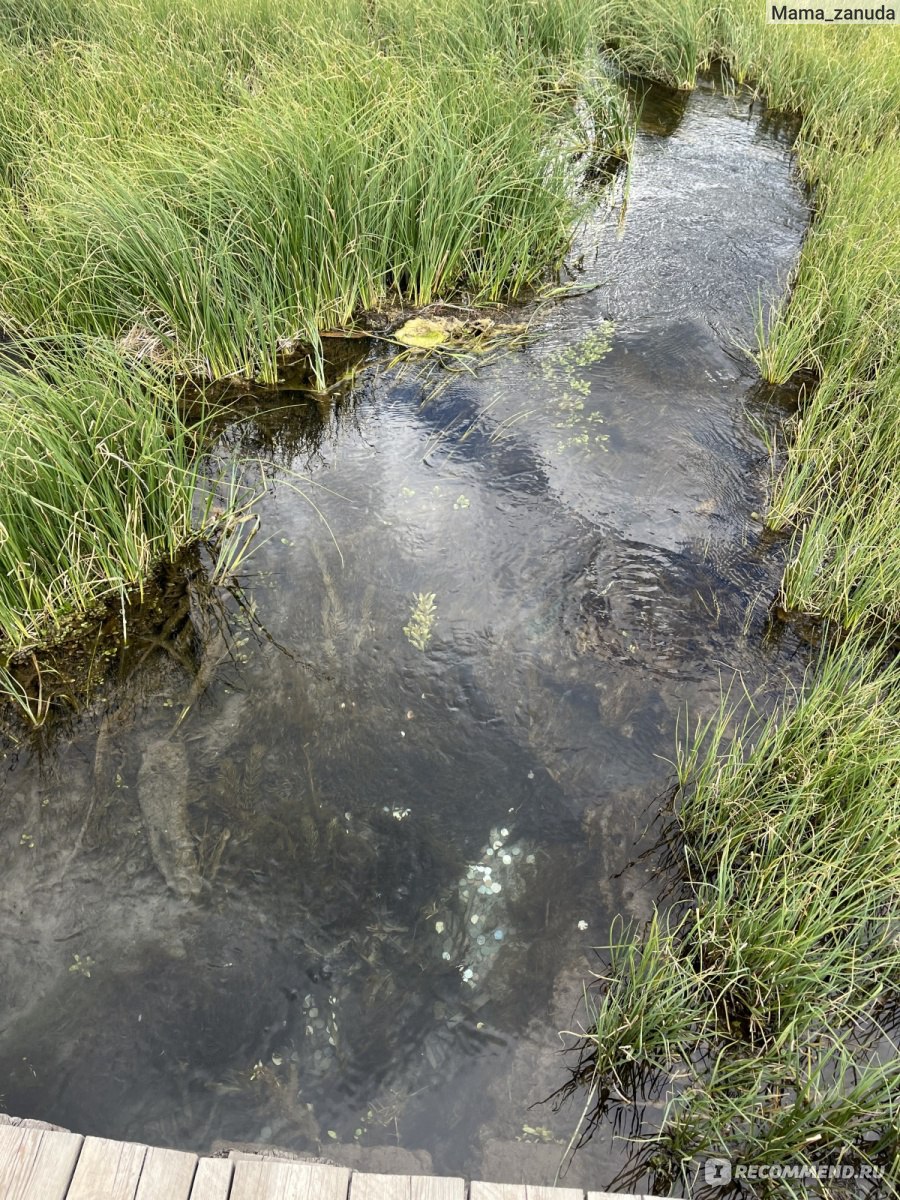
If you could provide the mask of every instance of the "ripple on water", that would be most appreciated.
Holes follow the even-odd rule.
[[[743,95],[729,100],[704,89],[688,97],[650,97],[636,151],[625,228],[602,207],[581,240],[579,278],[596,289],[540,314],[534,343],[473,375],[392,370],[376,350],[351,394],[327,410],[287,391],[224,439],[272,457],[274,486],[260,509],[266,540],[252,560],[247,595],[268,636],[255,639],[245,611],[230,607],[234,654],[173,734],[201,640],[195,603],[176,653],[148,646],[109,703],[121,720],[82,723],[10,762],[0,820],[7,851],[0,914],[7,949],[0,1058],[6,1107],[94,1133],[203,1148],[215,1139],[264,1140],[350,1159],[359,1145],[424,1152],[438,1171],[496,1178],[518,1153],[536,1182],[551,1182],[577,1113],[525,1110],[563,1081],[556,1030],[571,1026],[582,983],[616,913],[645,917],[655,896],[648,864],[638,859],[650,801],[665,787],[679,713],[710,714],[732,672],[759,693],[801,664],[795,646],[763,638],[765,608],[780,572],[780,550],[757,537],[767,460],[744,414],[756,377],[733,344],[750,341],[757,294],[768,304],[783,285],[805,230],[806,211],[789,169],[789,132],[760,120]],[[621,1148],[597,1136],[569,1172],[573,1185],[608,1183]],[[436,618],[424,653],[403,637],[415,595],[434,593]],[[302,474],[304,498],[283,469]]]

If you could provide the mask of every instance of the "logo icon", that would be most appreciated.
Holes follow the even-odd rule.
[[[717,1158],[708,1158],[704,1164],[704,1178],[707,1185],[722,1186],[729,1184],[732,1179],[732,1165],[729,1160]]]

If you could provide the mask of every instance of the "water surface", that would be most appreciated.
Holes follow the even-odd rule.
[[[758,430],[781,419],[738,347],[753,340],[753,308],[781,294],[803,235],[807,212],[789,166],[790,132],[708,85],[689,96],[648,96],[623,220],[600,193],[596,218],[580,233],[568,278],[593,290],[531,312],[532,340],[474,371],[392,364],[389,352],[372,349],[353,385],[326,404],[294,392],[237,411],[223,443],[268,457],[272,487],[260,507],[263,542],[248,565],[244,604],[211,605],[196,575],[173,573],[152,630],[136,633],[102,702],[33,751],[9,751],[2,800],[0,1091],[7,1109],[90,1133],[207,1150],[218,1141],[273,1144],[361,1165],[551,1183],[579,1108],[533,1107],[566,1079],[557,1031],[577,1021],[581,987],[616,916],[643,921],[658,895],[646,828],[668,783],[678,718],[709,716],[735,676],[764,700],[803,670],[803,652],[766,624],[784,550],[760,535],[769,460]],[[610,1184],[628,1149],[604,1134],[577,1155],[567,1180],[597,1189]],[[416,594],[434,594],[437,618],[424,651],[405,636]]]

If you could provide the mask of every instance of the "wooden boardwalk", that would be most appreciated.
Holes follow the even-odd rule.
[[[21,1126],[0,1126],[0,1200],[626,1200],[622,1197],[577,1189],[464,1181],[460,1178],[366,1174],[341,1167],[264,1157],[208,1158],[185,1152]]]

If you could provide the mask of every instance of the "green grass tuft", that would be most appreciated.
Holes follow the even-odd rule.
[[[273,379],[284,347],[308,343],[319,361],[319,331],[399,299],[418,305],[463,288],[478,300],[517,294],[561,261],[584,201],[576,198],[570,150],[584,147],[585,130],[574,101],[589,92],[594,140],[603,152],[627,146],[631,119],[616,85],[598,82],[590,57],[589,13],[571,0],[540,7],[506,0],[488,12],[470,0],[439,6],[391,2],[328,7],[294,0],[246,5],[181,0],[102,3],[84,0],[73,14],[69,39],[57,40],[69,6],[39,5],[23,21],[10,21],[0,78],[0,169],[8,182],[0,215],[0,312],[11,326],[30,335],[153,336],[180,370],[218,378],[235,374]]]
[[[189,430],[180,414],[179,387],[146,368],[129,364],[110,346],[96,344],[63,350],[29,347],[30,364],[0,362],[0,584],[0,626],[4,655],[14,654],[61,635],[69,621],[104,598],[138,589],[159,561],[173,558],[183,547],[214,528],[209,487],[202,482],[197,448],[205,430],[203,418]]]
[[[656,916],[643,936],[631,934],[610,948],[610,967],[593,1018],[588,1061],[626,1097],[635,1078],[669,1085],[668,1109],[657,1139],[655,1168],[665,1178],[689,1169],[692,1156],[717,1154],[747,1162],[840,1162],[876,1165],[896,1181],[895,1098],[900,1081],[900,1057],[884,1027],[900,981],[900,662],[856,640],[841,653],[825,656],[799,697],[787,697],[780,712],[766,721],[752,714],[735,730],[735,711],[724,701],[719,715],[680,747],[672,840],[689,884],[689,899]]]

